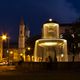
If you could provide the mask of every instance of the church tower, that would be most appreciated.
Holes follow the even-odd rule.
[[[25,62],[25,56],[26,46],[26,42],[27,40],[30,36],[30,31],[28,27],[26,26],[25,25],[23,17],[21,17],[21,19],[19,29],[19,37],[18,44],[18,48],[19,52],[18,50],[19,55],[19,59],[21,55],[24,59]]]
[[[19,52],[19,56],[22,56],[24,59],[25,61],[25,36],[26,38],[25,33],[25,26],[24,21],[22,16],[20,23],[19,32],[19,39],[18,44]]]

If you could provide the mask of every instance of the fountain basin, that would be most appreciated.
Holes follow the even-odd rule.
[[[64,62],[68,61],[67,48],[67,41],[64,39],[38,39],[40,40],[36,40],[35,45],[34,52],[34,56],[35,62],[47,62],[48,60],[48,56],[51,56],[53,62],[55,59],[55,57],[57,61],[60,62]]]

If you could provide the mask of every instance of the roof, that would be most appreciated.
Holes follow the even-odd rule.
[[[20,25],[24,25],[24,19],[22,15],[20,22]]]

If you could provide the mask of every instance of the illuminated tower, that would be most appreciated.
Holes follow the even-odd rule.
[[[17,42],[19,42],[18,46],[19,50],[19,54],[21,57],[22,55],[25,60],[25,26],[23,18],[21,18],[21,20],[19,30],[19,41]]]
[[[18,43],[19,41],[18,45],[19,51],[19,56],[22,56],[24,59],[25,61],[25,54],[26,42],[27,40],[30,36],[30,31],[28,27],[26,25],[25,27],[24,21],[22,16],[20,23],[19,32],[19,39]]]

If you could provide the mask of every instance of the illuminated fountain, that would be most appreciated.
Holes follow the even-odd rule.
[[[67,41],[64,39],[59,39],[59,25],[58,24],[53,22],[52,19],[49,19],[49,21],[47,23],[43,24],[42,35],[42,39],[40,39],[36,40],[35,45],[34,52],[34,56],[35,62],[47,62],[48,57],[51,56],[51,57],[54,62],[55,58],[56,58],[58,62],[63,62],[68,61],[67,48]]]

